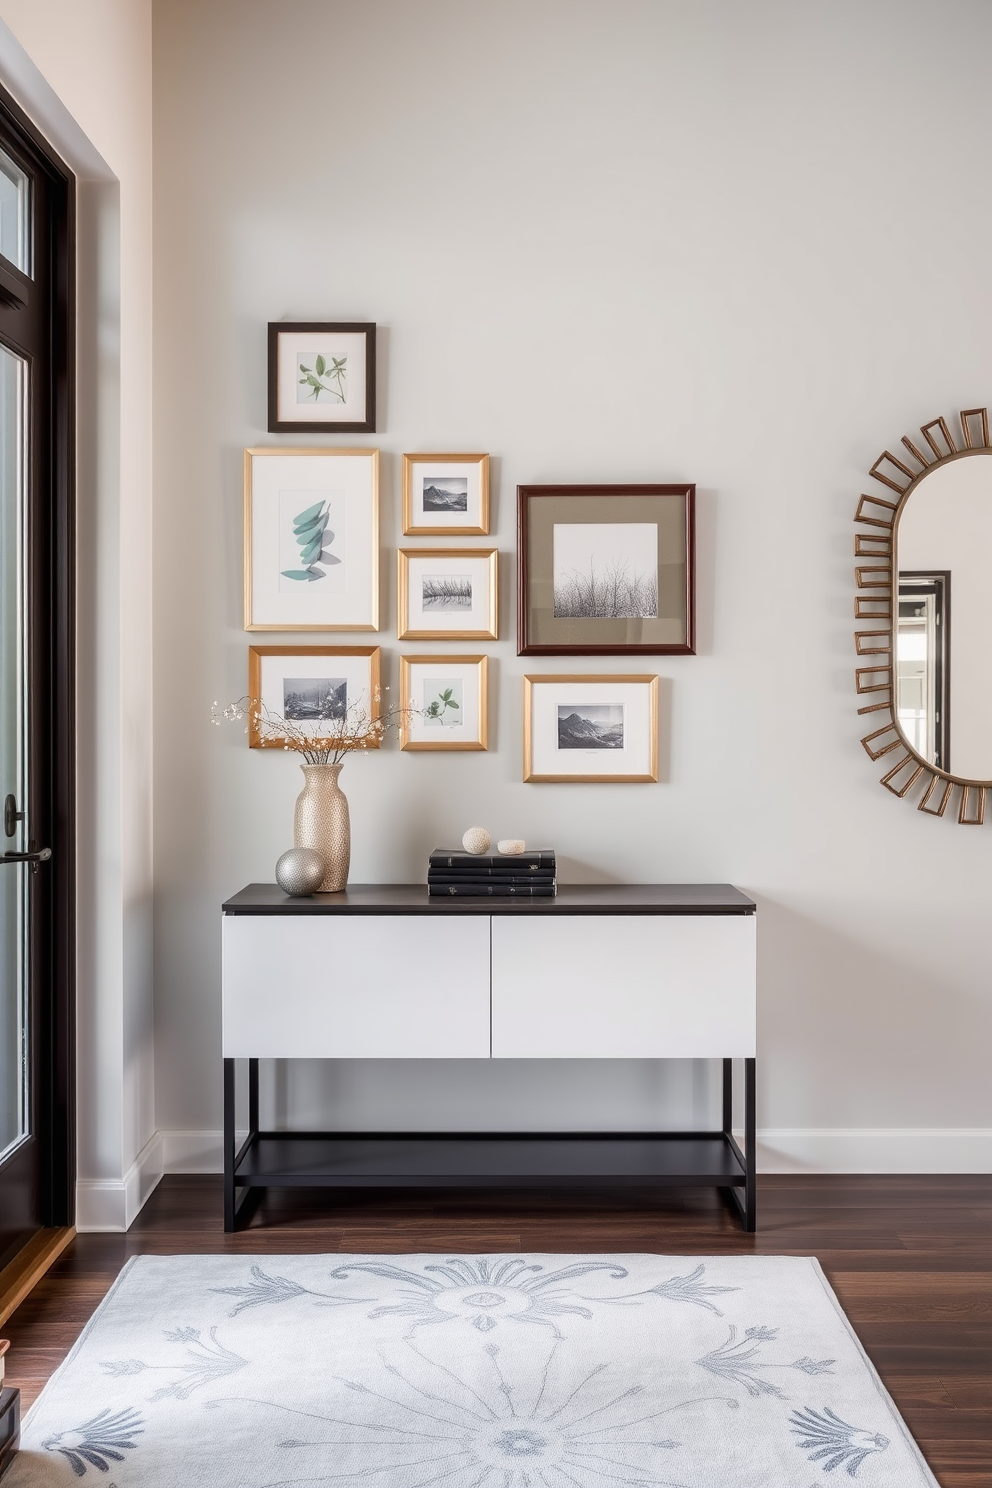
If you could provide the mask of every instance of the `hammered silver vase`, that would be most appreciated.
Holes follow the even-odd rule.
[[[325,862],[325,871],[319,892],[338,892],[346,886],[350,863],[350,818],[347,798],[341,790],[338,779],[342,767],[341,763],[324,765],[301,765],[306,785],[296,800],[294,830],[294,846],[316,849]]]

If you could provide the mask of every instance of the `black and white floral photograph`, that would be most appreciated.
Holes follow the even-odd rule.
[[[489,456],[485,454],[405,454],[403,458],[403,532],[407,535],[486,535],[489,531]]]

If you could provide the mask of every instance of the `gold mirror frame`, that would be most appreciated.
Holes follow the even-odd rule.
[[[895,678],[899,580],[896,545],[900,515],[910,495],[928,474],[952,461],[978,454],[992,454],[989,436],[989,418],[987,408],[971,408],[959,413],[962,447],[956,445],[947,422],[941,415],[921,427],[926,453],[904,435],[902,443],[918,470],[886,449],[870,468],[869,475],[897,496],[897,500],[862,493],[855,515],[856,586],[855,619],[886,623],[879,628],[855,631],[856,655],[879,658],[876,663],[856,668],[856,686],[858,695],[886,694],[884,698],[858,708],[859,715],[884,714],[888,720],[860,740],[873,762],[902,749],[902,755],[881,779],[881,784],[901,799],[917,787],[921,793],[916,809],[942,818],[956,791],[960,792],[957,821],[964,826],[984,824],[986,797],[992,781],[967,778],[939,768],[923,758],[908,741],[899,724],[896,707]]]

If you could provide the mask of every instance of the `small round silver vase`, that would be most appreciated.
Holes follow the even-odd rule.
[[[282,854],[277,863],[275,871],[277,883],[288,896],[302,897],[311,895],[320,888],[325,872],[325,860],[319,852],[312,848],[296,847]]]

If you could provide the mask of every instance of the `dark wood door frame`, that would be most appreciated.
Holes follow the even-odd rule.
[[[0,337],[16,351],[26,352],[34,366],[29,434],[31,491],[27,533],[29,658],[28,663],[30,847],[50,846],[53,856],[32,879],[30,935],[32,982],[30,1029],[38,1054],[31,1096],[31,1128],[43,1146],[37,1194],[37,1216],[45,1227],[67,1227],[73,1222],[75,1174],[75,390],[75,179],[13,99],[0,87],[0,133],[5,150],[25,168],[34,180],[40,216],[34,242],[37,282],[23,281],[0,261]],[[12,1258],[4,1253],[0,1267]]]

